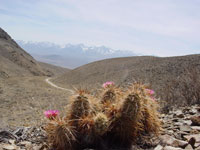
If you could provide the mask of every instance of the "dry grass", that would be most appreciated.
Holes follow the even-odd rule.
[[[73,70],[55,79],[56,83],[58,83],[63,86],[78,86],[76,87],[82,86],[87,88],[90,87],[95,88],[102,84],[106,81],[113,81],[117,84],[123,84],[132,83],[135,81],[143,81],[143,83],[148,83],[152,84],[153,88],[157,90],[161,87],[167,82],[174,79],[178,76],[183,75],[186,67],[191,67],[192,65],[200,70],[198,66],[200,62],[200,55],[187,55],[189,56],[170,57],[160,58],[162,57],[142,56],[128,57],[120,58],[116,58],[103,60],[87,64]]]
[[[0,94],[0,119],[1,117],[0,125],[1,127],[10,126],[25,126],[41,124],[43,121],[44,116],[43,113],[45,110],[52,109],[58,109],[62,113],[64,110],[63,105],[67,105],[69,93],[65,91],[60,90],[50,86],[44,81],[46,77],[14,77],[16,78],[12,78],[4,80],[0,80],[1,93]]]
[[[38,63],[47,74],[51,76],[57,76],[61,75],[70,71],[70,69],[65,68],[57,66],[56,66],[49,64],[41,62],[38,62]]]
[[[86,87],[92,89],[99,87],[106,81],[113,81],[119,85],[126,85],[135,81],[139,81],[143,83],[147,83],[151,85],[152,89],[156,90],[157,97],[161,97],[164,109],[168,109],[166,104],[174,105],[179,103],[177,99],[182,99],[182,104],[188,104],[192,103],[197,102],[196,98],[200,99],[200,95],[198,91],[200,85],[198,80],[199,76],[200,68],[200,55],[187,55],[189,56],[168,57],[162,58],[158,57],[146,56],[141,56],[121,58],[108,59],[91,63],[80,67],[73,70],[53,80],[59,85],[59,84],[64,87],[80,87],[78,86]],[[190,68],[195,69],[197,73],[191,73]]]
[[[185,72],[185,75],[182,75],[178,77],[170,82],[166,84],[165,89],[165,94],[163,94],[161,95],[162,99],[164,99],[166,103],[163,103],[163,111],[166,112],[175,107],[183,106],[187,105],[200,104],[200,75],[199,77],[200,72],[197,68],[193,67],[189,68],[187,68]]]

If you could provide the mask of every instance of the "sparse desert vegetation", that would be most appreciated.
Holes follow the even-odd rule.
[[[142,149],[171,150],[194,149],[198,150],[200,146],[200,106],[200,68],[199,64],[200,60],[200,55],[190,55],[186,56],[161,58],[148,56],[119,58],[103,60],[82,66],[73,70],[38,62],[31,56],[18,46],[14,40],[4,31],[0,28],[0,130],[0,149],[7,149],[47,150],[52,148],[56,150],[81,150],[91,148],[102,150],[124,149],[128,150]],[[101,86],[104,81],[111,81],[103,84],[103,89]],[[52,80],[53,83],[49,82],[50,76]],[[72,90],[77,90],[74,95]],[[45,114],[48,119],[45,119]]]
[[[177,78],[168,82],[164,87],[162,95],[160,95],[164,101],[163,104],[163,111],[165,112],[169,112],[170,109],[175,108],[181,106],[190,106],[196,104],[200,104],[200,70],[194,67],[192,67],[185,70],[185,74],[183,75],[178,76]]]
[[[109,59],[95,62],[82,66],[55,78],[53,81],[62,87],[66,87],[70,88],[75,87],[84,87],[90,89],[94,89],[101,86],[103,82],[109,80],[113,81],[117,84],[125,86],[134,82],[137,81],[147,84],[156,91],[157,98],[160,98],[161,107],[166,111],[171,109],[176,106],[181,106],[189,104],[194,104],[198,102],[199,96],[199,89],[200,55],[187,55],[189,56],[169,57],[162,58],[158,57],[146,56],[119,58]]]
[[[56,150],[66,150],[64,149],[74,150],[88,148],[102,149],[115,148],[121,149],[126,148],[130,148],[133,144],[138,142],[138,140],[142,140],[144,135],[149,135],[153,134],[158,135],[161,128],[161,123],[159,117],[157,100],[153,96],[154,92],[143,85],[137,83],[133,84],[126,89],[121,89],[120,87],[116,87],[112,82],[108,82],[104,87],[98,95],[100,96],[95,97],[88,92],[89,91],[80,90],[71,98],[71,102],[68,106],[64,117],[57,116],[56,111],[51,111],[47,112],[47,116],[50,120],[45,127],[47,132],[48,138],[52,148]],[[52,116],[48,115],[52,112]]]
[[[46,77],[34,77],[30,76],[32,77],[20,77],[10,78],[5,80],[1,80],[0,83],[1,90],[0,95],[0,116],[1,120],[0,121],[0,125],[1,127],[10,126],[23,126],[38,125],[42,123],[43,113],[45,110],[50,109],[58,109],[62,112],[63,107],[62,106],[67,104],[68,100],[69,92],[68,92],[54,88],[49,85],[45,82]]]

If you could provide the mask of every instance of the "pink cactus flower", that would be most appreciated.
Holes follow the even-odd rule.
[[[108,82],[103,83],[102,87],[103,85],[103,88],[106,88],[114,85],[114,82],[110,81],[106,81]]]
[[[56,118],[56,117],[59,113],[59,111],[57,110],[48,110],[44,112],[44,114],[47,118],[51,120],[55,118]]]
[[[151,94],[149,95],[154,95],[155,93],[155,91],[151,89],[146,89],[147,93]]]

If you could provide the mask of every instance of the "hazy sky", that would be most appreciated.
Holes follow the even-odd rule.
[[[135,52],[150,55],[167,56],[200,53],[200,0],[0,0],[0,26],[10,34],[15,40],[34,41],[47,41],[62,44],[70,43],[75,44],[82,43],[89,46],[94,45],[104,45],[116,49],[123,49],[131,50]]]

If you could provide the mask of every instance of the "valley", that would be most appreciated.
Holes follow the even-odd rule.
[[[63,139],[59,134],[67,134],[72,135],[73,130],[69,129],[56,133],[68,125],[73,121],[78,124],[77,132],[80,126],[82,130],[100,133],[92,130],[103,122],[108,124],[100,128],[110,134],[108,127],[113,128],[113,126],[109,126],[109,122],[116,124],[116,131],[118,132],[119,126],[127,132],[125,134],[132,136],[126,128],[122,128],[124,123],[135,135],[139,133],[142,139],[133,144],[131,150],[142,150],[146,149],[163,150],[179,150],[186,149],[190,150],[194,149],[198,150],[200,146],[199,127],[199,119],[200,109],[199,105],[200,101],[199,91],[200,79],[199,75],[200,71],[200,54],[172,57],[137,56],[129,57],[124,57],[100,60],[72,69],[65,68],[48,64],[43,62],[39,62],[17,44],[4,30],[0,28],[0,130],[0,149],[13,150],[23,149],[32,150],[46,150],[50,148],[46,139],[54,137]],[[53,112],[59,112],[58,121],[56,117],[50,118],[44,113],[47,109]],[[116,94],[113,98],[117,101],[101,103],[100,102],[110,96],[112,101],[112,92]],[[132,130],[132,123],[138,127],[143,123],[143,129],[140,131],[136,129]],[[77,117],[77,115],[83,115],[81,119],[68,119],[70,111],[72,113],[71,117]],[[136,83],[132,88],[128,87],[135,82],[147,84],[148,87]],[[160,136],[153,136],[148,133],[156,133],[158,128]],[[85,139],[85,135],[90,136],[89,132],[87,132],[78,138]],[[50,136],[48,135],[47,125],[47,121],[50,126]],[[135,115],[134,119],[129,119],[130,115],[126,115],[128,113]],[[114,81],[112,82],[107,82],[108,88],[101,85],[107,81]],[[123,119],[118,122],[114,117]],[[147,93],[146,90],[153,92],[153,94]],[[108,136],[109,141],[113,138]],[[107,141],[101,145],[108,144]],[[110,114],[107,117],[108,109]],[[89,111],[91,115],[83,116],[88,114]],[[106,118],[111,115],[113,118]],[[127,94],[128,92],[128,97],[124,99]],[[139,123],[135,124],[136,119]],[[103,94],[98,94],[102,92],[106,92]],[[100,123],[95,126],[94,123]],[[81,147],[80,143],[76,144]],[[142,119],[146,116],[146,120]],[[157,124],[157,127],[152,127]],[[71,106],[70,110],[68,106]]]
[[[20,47],[17,44],[4,30],[0,28],[0,119],[0,128],[7,127],[25,126],[29,126],[41,124],[44,117],[44,111],[48,109],[58,109],[62,112],[60,107],[67,104],[67,100],[69,96],[69,92],[58,89],[48,84],[45,80],[46,78],[58,76],[71,70],[69,69],[55,66],[41,62],[37,62],[33,57]]]

